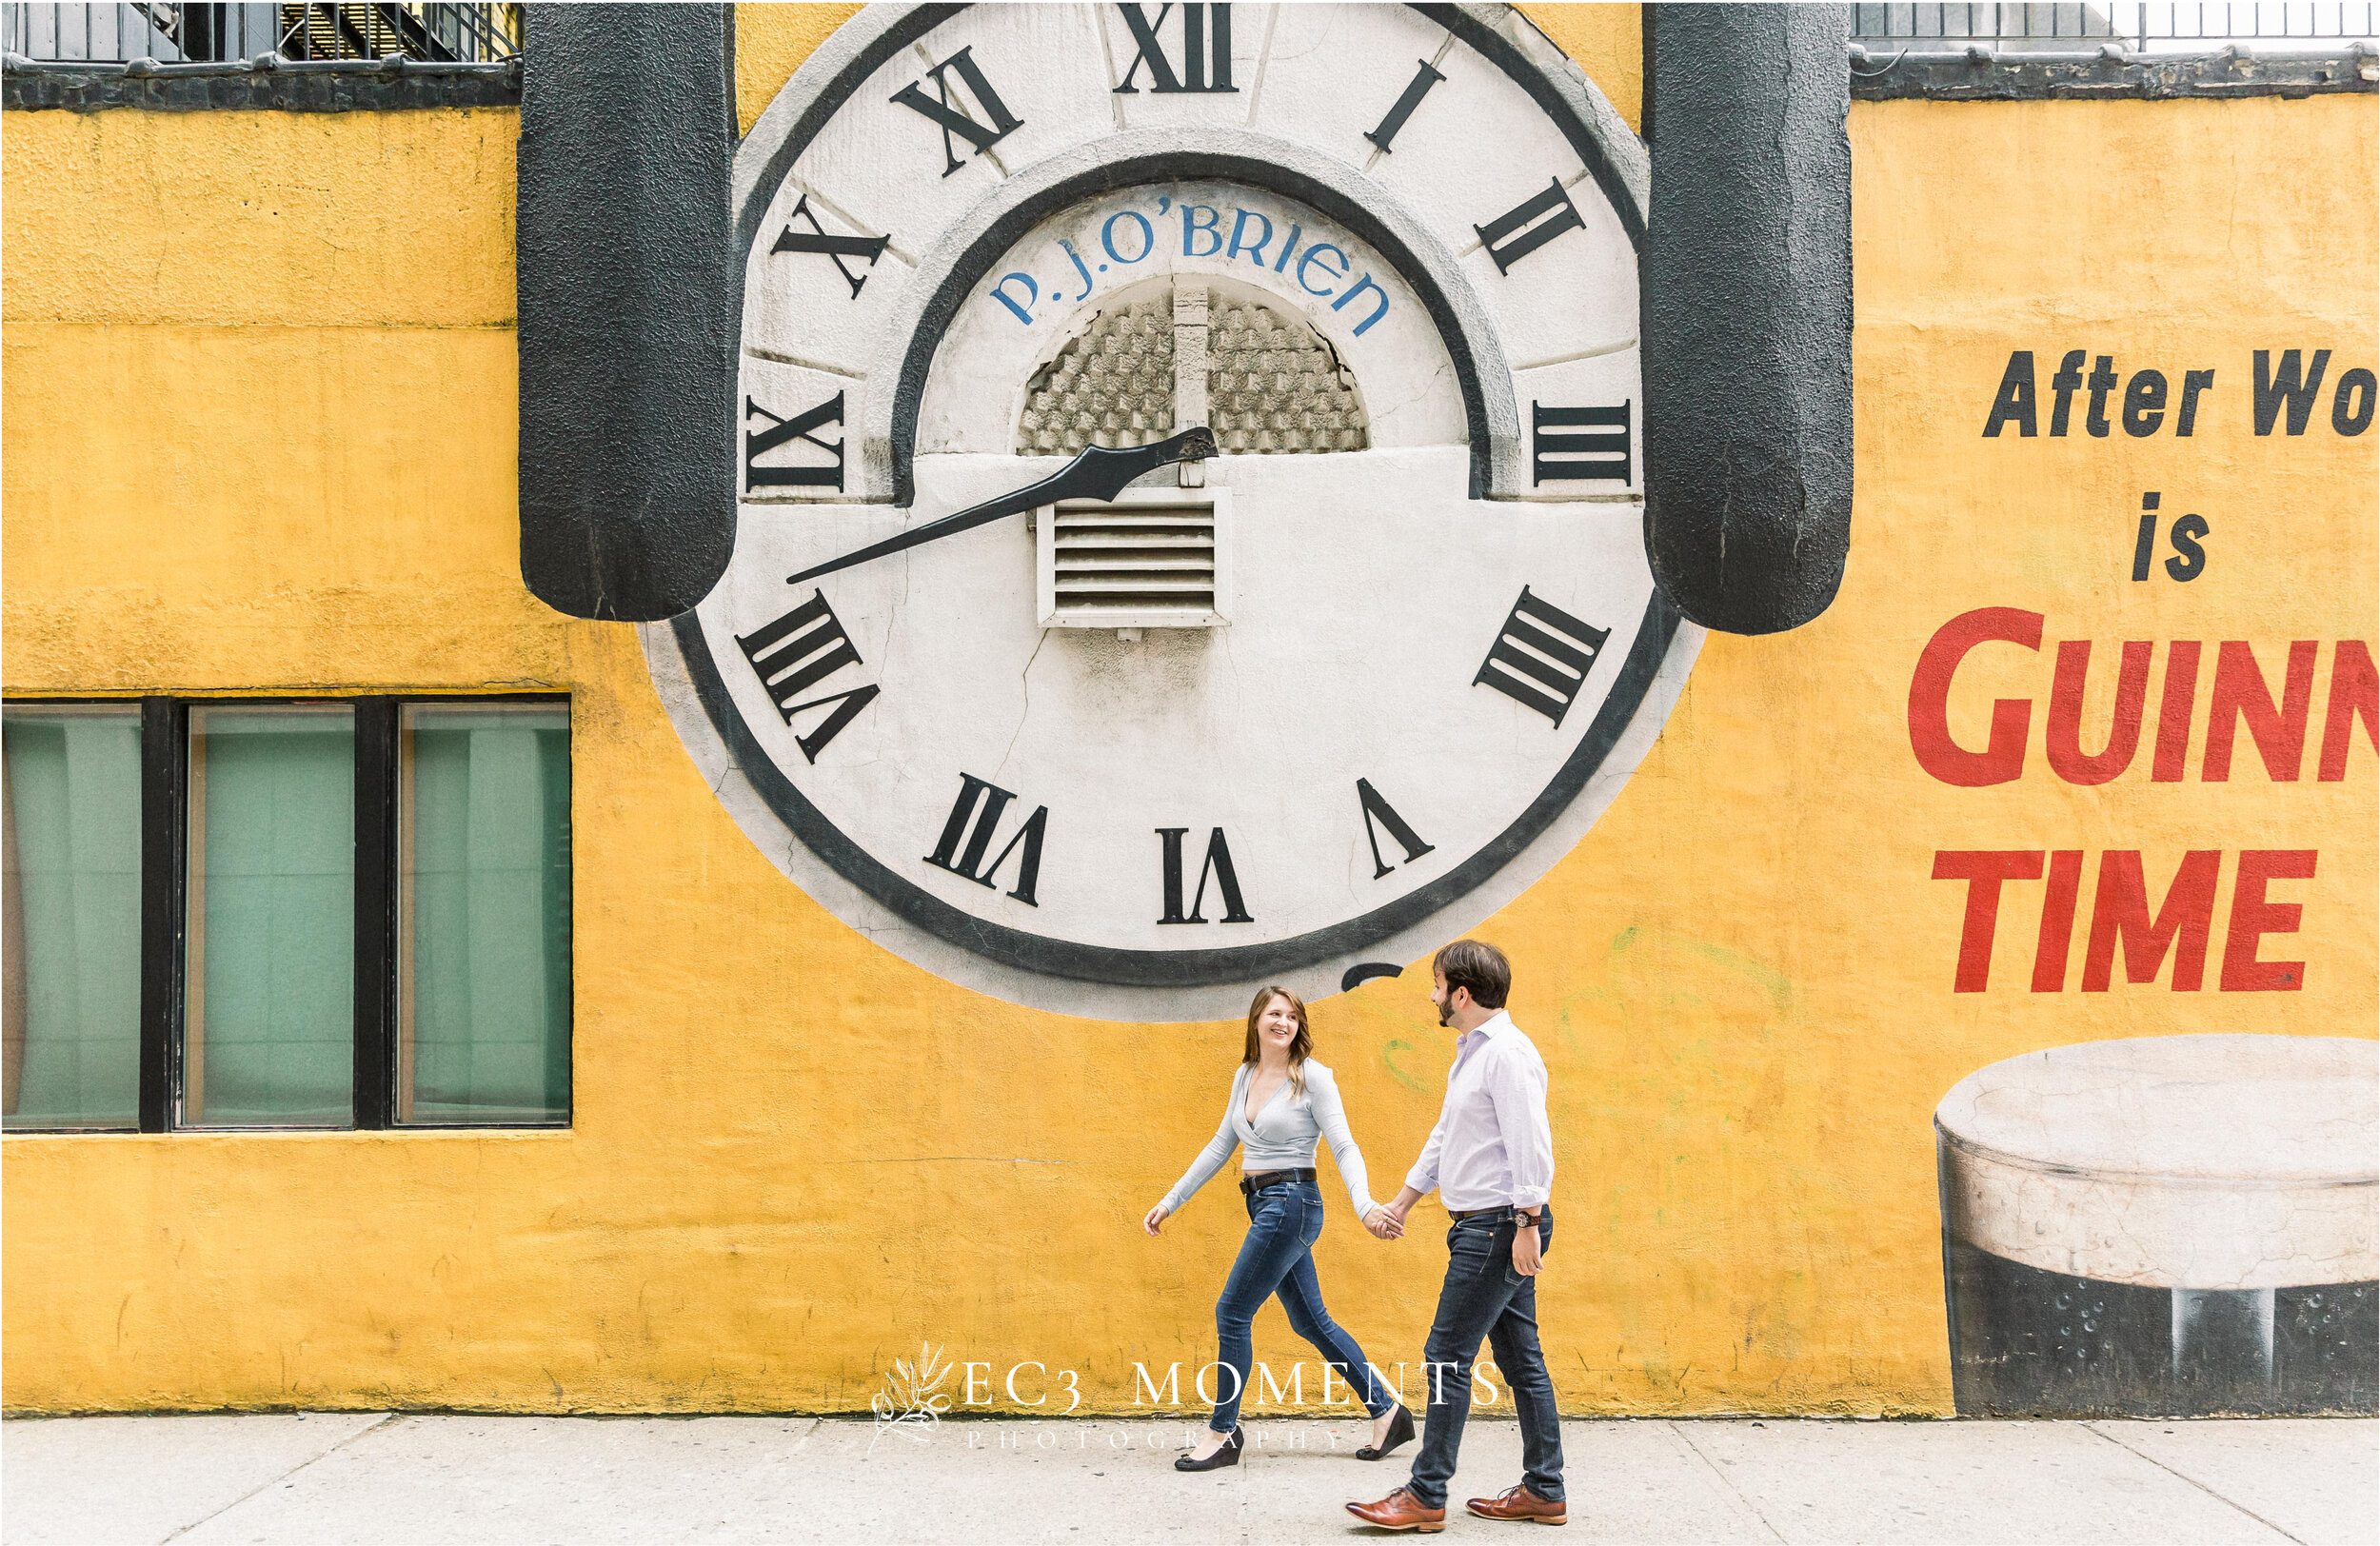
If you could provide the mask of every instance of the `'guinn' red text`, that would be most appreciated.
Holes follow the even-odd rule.
[[[2321,642],[2309,640],[2288,644],[2276,688],[2250,642],[2232,641],[2125,642],[2116,647],[2114,705],[2107,725],[2083,725],[2084,696],[2094,652],[2093,641],[2060,641],[2050,670],[2042,746],[2050,772],[2072,784],[2110,783],[2134,766],[2148,730],[2152,665],[2163,655],[2148,775],[2150,782],[2181,782],[2195,746],[2201,782],[2230,781],[2243,730],[2272,782],[2298,782],[2311,731],[2318,723],[2317,781],[2344,781],[2357,722],[2370,746],[2380,714],[2380,677],[2370,643],[2351,640],[2332,644],[2321,716],[2311,715]],[[1910,686],[1907,714],[1911,747],[1923,770],[1944,783],[1974,788],[2012,782],[2024,774],[2035,716],[2034,697],[1996,699],[1984,744],[1968,747],[1953,739],[1948,721],[1949,689],[1962,667],[2010,680],[2008,644],[2033,654],[2024,664],[2038,690],[2044,615],[2016,608],[1988,606],[1957,616],[1937,630],[1920,654]],[[2212,654],[2212,687],[2205,724],[2193,723],[2200,673]],[[2284,653],[2268,644],[2268,658]]]
[[[2368,641],[2300,641],[2265,648],[2277,683],[2248,641],[2126,641],[2113,650],[2114,701],[2102,724],[2082,723],[2094,644],[2089,640],[2057,643],[2053,663],[2040,662],[2044,615],[2019,608],[1983,607],[1950,620],[1926,644],[1913,674],[1906,711],[1912,752],[1927,775],[1956,787],[1980,788],[2016,781],[2028,771],[2037,696],[1996,698],[1981,745],[1963,744],[1951,734],[1948,705],[1953,682],[1963,667],[2015,684],[2010,667],[2033,671],[2035,695],[2047,664],[2047,710],[2040,723],[2042,756],[2053,777],[2084,786],[2111,783],[2139,765],[2146,740],[2148,783],[2184,782],[2194,761],[2200,783],[2224,783],[2258,764],[2271,783],[2299,783],[2312,739],[2315,782],[2344,782],[2355,743],[2372,747],[2380,713],[2380,675]],[[2320,854],[2311,849],[2200,849],[2149,862],[2138,849],[2086,854],[2082,849],[1937,850],[1931,875],[1968,885],[1953,989],[1979,993],[1989,988],[2003,903],[2012,882],[2042,882],[2031,955],[2031,992],[2109,991],[2120,966],[2126,982],[2154,982],[2170,961],[2172,991],[2200,991],[2212,969],[2220,991],[2294,991],[2304,986],[2305,962],[2264,959],[2264,940],[2299,931],[2302,904],[2270,893],[2273,882],[2313,879]],[[2197,719],[2198,682],[2211,656],[2211,684],[2205,720]],[[2218,884],[2230,871],[2229,909],[2217,933]],[[2150,718],[2152,674],[2159,675],[2153,721]],[[2328,680],[2317,695],[2317,673],[2327,655]]]

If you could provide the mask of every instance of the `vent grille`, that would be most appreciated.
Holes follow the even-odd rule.
[[[1243,454],[1294,454],[1367,449],[1369,426],[1352,377],[1332,347],[1311,325],[1251,302],[1230,302],[1218,307],[1210,337],[1209,420],[1222,452]]]
[[[1172,290],[1098,314],[1084,331],[1037,370],[1029,385],[1015,444],[1019,455],[1076,455],[1087,446],[1126,447],[1155,443],[1186,424],[1208,423],[1226,454],[1307,454],[1369,448],[1368,420],[1355,379],[1321,334],[1303,319],[1252,300],[1223,297],[1181,314]],[[1184,371],[1206,382],[1200,406],[1185,406]],[[1193,331],[1206,339],[1203,350],[1185,352],[1184,334]]]
[[[1155,627],[1206,627],[1227,622],[1226,504],[1213,497],[1225,491],[1200,491],[1197,498],[1137,489],[1117,505],[1065,505],[1042,512],[1041,583],[1043,626]]]
[[[1169,295],[1100,313],[1085,331],[1038,372],[1030,386],[1018,434],[1018,454],[1078,454],[1087,446],[1132,447],[1164,439],[1174,430],[1175,332]]]

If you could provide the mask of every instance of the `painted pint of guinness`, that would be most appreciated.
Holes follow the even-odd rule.
[[[1946,1286],[1956,1408],[1961,1415],[2186,1415],[2370,1411],[2380,1386],[2380,1293],[2375,1290],[2375,1210],[2380,1185],[2369,1141],[2380,1091],[2372,1041],[2276,1036],[2188,1036],[2088,1043],[2025,1055],[1988,1066],[1956,1084],[1935,1112]]]

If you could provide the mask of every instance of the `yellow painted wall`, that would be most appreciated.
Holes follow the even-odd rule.
[[[567,656],[608,636],[570,625],[525,593],[517,568],[517,392],[512,271],[515,112],[170,113],[10,111],[4,136],[5,491],[8,687],[100,692],[393,684],[461,687],[568,679]]]
[[[538,1411],[855,1410],[922,1340],[967,1359],[1074,1366],[1093,1407],[1129,1406],[1132,1361],[1201,1363],[1240,1219],[1219,1184],[1151,1241],[1137,1222],[1210,1131],[1239,1027],[1110,1025],[1020,1009],[952,988],[866,942],[783,881],[712,800],[658,704],[628,628],[564,621],[523,592],[516,568],[509,112],[157,114],[7,115],[1,503],[9,693],[566,687],[574,700],[575,1127],[561,1133],[12,1138],[5,1142],[5,1399],[13,1410],[398,1405]],[[1520,962],[1513,1007],[1552,1065],[1561,1226],[1540,1298],[1557,1380],[1574,1412],[1948,1412],[1930,1111],[1953,1081],[2001,1056],[2092,1038],[2212,1030],[2373,1034],[2375,759],[2359,732],[2349,782],[2206,784],[2066,786],[2033,763],[2015,784],[1954,790],[1915,769],[1903,723],[1911,664],[1943,621],[1987,604],[2045,611],[2051,638],[2249,638],[2272,670],[2288,640],[2373,637],[2375,436],[2258,440],[2246,428],[2248,350],[2298,345],[2372,363],[2374,99],[1858,108],[1854,110],[1860,494],[1848,580],[1832,612],[1792,635],[1710,641],[1659,744],[1579,851],[1482,929]],[[1949,992],[1964,887],[1926,878],[1938,847],[2319,847],[2320,877],[2280,888],[2305,903],[2306,990],[2296,994]],[[2008,350],[2073,347],[2221,373],[2193,441],[1977,438]],[[1318,1054],[1336,1068],[1376,1175],[1401,1171],[1432,1122],[1450,1049],[1411,973],[1317,1006]],[[1422,1209],[1408,1241],[1375,1243],[1334,1202],[1318,1260],[1335,1312],[1380,1362],[1418,1358],[1443,1260]],[[2191,586],[2128,584],[2132,511],[2149,486],[2209,515],[2215,564]],[[2047,697],[2048,653],[2033,667],[1963,674],[1956,727],[1975,741],[1992,695]],[[1304,1352],[1272,1308],[1258,1322],[1259,1358]],[[818,27],[793,16],[775,45],[780,75]]]
[[[1589,3],[1569,3],[1563,0],[1526,0],[1517,8],[1579,65],[1629,126],[1641,132],[1642,70],[1642,6],[1594,0]]]
[[[735,5],[735,90],[740,133],[747,133],[796,67],[836,28],[861,9],[858,4],[742,3]]]

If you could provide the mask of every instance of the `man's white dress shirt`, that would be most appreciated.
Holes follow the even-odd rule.
[[[1546,1067],[1533,1042],[1501,1011],[1459,1039],[1440,1116],[1406,1182],[1420,1195],[1438,1189],[1448,1211],[1466,1212],[1506,1206],[1532,1208],[1548,1202],[1555,1165],[1546,1100],[1549,1080]]]

